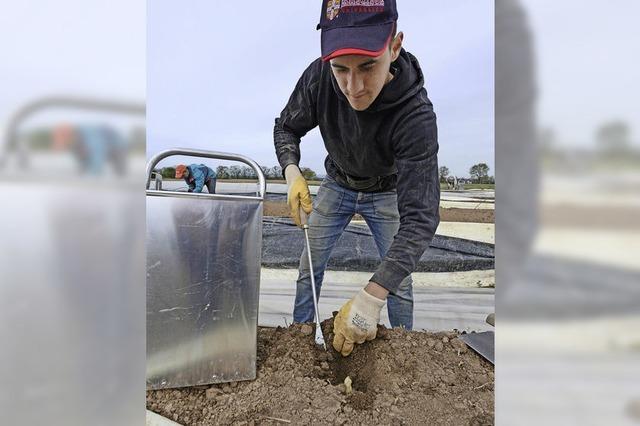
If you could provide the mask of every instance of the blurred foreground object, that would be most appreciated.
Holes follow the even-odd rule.
[[[131,127],[127,120],[144,118],[145,106],[139,103],[67,96],[51,96],[32,101],[23,106],[10,116],[5,134],[5,139],[1,149],[0,166],[5,169],[30,170],[40,176],[47,175],[74,174],[100,176],[108,174],[112,176],[125,175],[128,170],[128,163],[132,160],[144,163],[145,146],[144,136],[140,138],[138,129],[145,124],[137,123],[138,127],[133,127],[128,138],[123,137],[121,127]],[[36,127],[29,122],[45,115],[59,117],[62,111],[64,119],[40,119],[45,122]],[[100,117],[96,123],[96,113]],[[107,165],[111,165],[111,170],[107,170]]]
[[[143,185],[144,167],[134,167],[144,163],[144,140],[137,139],[137,152],[121,135],[126,119],[144,127],[145,108],[143,104],[94,100],[74,97],[53,97],[30,103],[13,115],[4,134],[0,164],[0,188],[6,208],[0,217],[0,235],[8,244],[0,244],[0,268],[2,279],[0,290],[0,337],[4,344],[0,356],[0,375],[3,385],[0,401],[4,424],[20,425],[41,424],[57,425],[112,424],[137,424],[133,419],[144,421],[144,233],[145,227]],[[48,121],[33,126],[34,115],[47,115]],[[99,124],[87,124],[87,112],[92,114],[91,123],[100,115]],[[62,110],[52,117],[52,109]],[[51,121],[66,123],[50,125]]]
[[[611,111],[631,118],[636,103],[616,97],[618,82],[633,81],[640,71],[638,62],[632,59],[631,33],[640,5],[627,1],[605,6],[573,1],[566,2],[497,0],[496,5],[496,204],[496,309],[499,316],[496,338],[497,361],[496,424],[629,424],[628,403],[640,397],[640,266],[637,255],[640,251],[640,147],[629,127],[611,119]],[[598,101],[588,107],[593,83],[609,102]],[[632,99],[637,99],[638,87],[626,86]],[[587,127],[593,129],[593,142],[584,138]],[[557,141],[560,134],[572,139],[571,143]],[[560,16],[572,16],[570,22]],[[606,62],[594,60],[606,56]]]

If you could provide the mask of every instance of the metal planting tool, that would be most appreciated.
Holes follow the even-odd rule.
[[[316,290],[315,279],[309,240],[307,218],[305,212],[301,210],[301,219],[305,236],[305,240],[310,271],[311,283],[313,299],[315,311],[315,320],[316,324],[315,335],[315,343],[323,347],[326,352],[327,348],[322,332],[319,317],[318,300]]]

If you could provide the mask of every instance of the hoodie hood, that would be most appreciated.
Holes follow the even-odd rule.
[[[322,186],[335,185],[344,189],[335,197],[320,199],[325,192],[320,192],[316,207],[327,208],[332,215],[334,209],[342,209],[347,198],[357,203],[363,193],[383,193],[380,198],[374,198],[372,216],[401,218],[397,233],[371,280],[385,287],[392,293],[398,289],[401,282],[415,270],[418,261],[432,239],[438,224],[440,190],[437,157],[438,150],[436,117],[424,86],[424,78],[416,59],[402,49],[399,56],[392,65],[393,79],[386,85],[368,109],[362,112],[354,110],[340,91],[329,67],[319,59],[310,64],[300,78],[285,108],[274,123],[274,142],[280,165],[284,169],[290,164],[299,165],[301,138],[314,128],[318,127],[328,155],[325,160],[327,179]],[[382,209],[381,199],[388,200],[389,204]]]
[[[422,71],[416,58],[411,54],[402,48],[399,56],[391,65],[391,73],[395,76],[389,83],[385,85],[378,96],[374,101],[364,112],[375,112],[384,110],[398,105],[417,94],[424,87],[424,79]],[[347,97],[343,94],[332,72],[330,72],[333,88],[339,98],[343,101],[348,103]]]

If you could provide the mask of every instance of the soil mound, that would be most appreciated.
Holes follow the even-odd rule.
[[[212,425],[225,424],[248,425],[288,424],[411,425],[440,424],[473,425],[494,424],[494,370],[492,365],[467,348],[454,332],[442,333],[429,333],[379,327],[377,339],[356,347],[350,357],[343,357],[331,348],[333,319],[323,322],[322,327],[330,349],[326,352],[317,348],[308,326],[294,324],[287,328],[258,328],[258,377],[254,381],[147,392],[147,405],[149,409],[185,425]],[[348,392],[344,383],[349,376],[352,390]]]

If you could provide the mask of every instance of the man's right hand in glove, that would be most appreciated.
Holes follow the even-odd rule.
[[[297,226],[302,227],[302,222],[300,212],[302,209],[308,216],[312,211],[312,198],[306,181],[302,175],[299,169],[296,165],[292,164],[285,168],[285,177],[288,185],[287,196],[287,203],[290,211],[290,215],[293,219]]]

